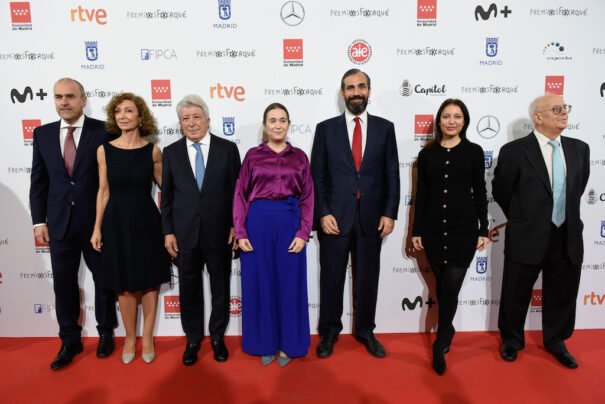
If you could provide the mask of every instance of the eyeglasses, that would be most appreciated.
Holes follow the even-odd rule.
[[[536,111],[536,113],[546,112],[548,111],[552,111],[554,115],[559,115],[564,110],[568,113],[570,113],[572,109],[572,106],[567,104],[562,104],[564,105],[556,105],[552,107],[552,109],[545,110],[541,111]]]

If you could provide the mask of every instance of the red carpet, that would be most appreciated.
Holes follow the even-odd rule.
[[[124,339],[118,338],[116,352],[108,359],[98,359],[95,355],[97,338],[84,339],[84,350],[69,367],[56,371],[49,370],[49,365],[59,348],[59,338],[0,338],[0,403],[153,403],[174,404],[184,402],[209,403],[409,403],[605,403],[605,330],[582,330],[576,332],[567,345],[581,365],[577,370],[563,368],[541,345],[541,333],[528,331],[526,348],[514,363],[506,363],[499,356],[499,339],[497,333],[457,333],[451,352],[446,355],[448,368],[441,378],[432,371],[430,346],[433,336],[428,334],[384,334],[378,336],[387,349],[387,359],[374,359],[350,335],[342,335],[331,358],[320,361],[314,353],[318,337],[313,335],[310,355],[294,360],[282,370],[275,362],[266,368],[261,367],[260,359],[241,352],[241,337],[226,337],[231,358],[223,364],[213,360],[208,338],[204,340],[198,363],[191,367],[182,366],[181,359],[185,339],[181,337],[155,338],[156,360],[151,364],[145,364],[140,357],[140,344],[134,363],[123,366],[120,355]]]

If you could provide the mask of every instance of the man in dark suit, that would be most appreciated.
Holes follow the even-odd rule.
[[[170,254],[178,260],[180,303],[182,327],[187,337],[187,343],[182,362],[187,366],[195,364],[204,334],[204,306],[202,272],[205,264],[209,272],[212,308],[209,324],[210,337],[215,360],[222,362],[227,360],[228,354],[223,338],[229,319],[229,301],[231,266],[231,250],[237,248],[232,216],[234,190],[241,163],[239,152],[235,144],[208,133],[210,121],[208,107],[198,95],[187,95],[177,104],[177,114],[185,137],[164,149],[161,208],[165,246]]]
[[[494,198],[502,209],[508,220],[505,237],[505,256],[502,289],[498,323],[502,339],[501,354],[506,361],[514,361],[517,356],[517,351],[524,348],[524,325],[532,294],[532,288],[541,270],[543,275],[542,306],[542,325],[544,346],[560,363],[569,368],[577,368],[577,362],[568,351],[564,341],[572,336],[574,328],[576,303],[583,257],[582,222],[580,218],[580,200],[589,178],[589,146],[582,141],[560,135],[566,127],[571,106],[565,105],[563,98],[556,95],[546,95],[536,99],[530,106],[530,114],[534,122],[535,131],[524,137],[513,141],[501,147],[492,185]]]
[[[61,120],[38,127],[34,130],[32,170],[31,174],[30,201],[35,239],[42,244],[50,244],[56,312],[62,346],[50,368],[56,370],[70,364],[75,355],[82,352],[81,327],[78,322],[80,314],[80,292],[78,282],[78,274],[81,254],[92,273],[95,284],[95,314],[100,337],[96,355],[101,358],[109,356],[114,351],[113,329],[117,323],[114,293],[103,290],[97,285],[101,269],[100,254],[93,249],[90,242],[95,219],[96,199],[98,188],[97,148],[110,138],[105,128],[104,122],[84,116],[83,111],[87,101],[82,85],[73,79],[65,78],[55,82],[54,93],[56,108]]]
[[[318,231],[320,246],[320,314],[318,327],[321,339],[317,347],[317,355],[321,358],[329,357],[342,329],[343,297],[346,268],[351,251],[355,281],[356,315],[353,331],[356,339],[364,345],[369,353],[380,359],[386,355],[384,348],[374,335],[376,307],[382,239],[392,232],[398,212],[400,185],[398,156],[394,126],[389,120],[367,114],[366,107],[371,90],[369,75],[357,69],[351,69],[345,73],[341,81],[341,95],[346,105],[345,113],[317,124],[312,152],[311,166],[315,189],[315,218],[319,220],[321,227]]]

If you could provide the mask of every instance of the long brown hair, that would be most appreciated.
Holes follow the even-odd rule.
[[[467,108],[463,101],[459,99],[451,99],[447,99],[441,104],[435,117],[434,126],[434,131],[435,135],[433,139],[427,143],[425,147],[433,147],[440,144],[443,137],[443,134],[440,127],[440,122],[443,111],[447,106],[452,105],[457,105],[461,110],[463,114],[464,120],[463,126],[459,135],[462,141],[465,142],[469,140],[466,137],[466,131],[469,126],[470,122],[470,116]]]

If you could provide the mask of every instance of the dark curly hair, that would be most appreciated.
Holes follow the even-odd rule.
[[[115,120],[115,109],[123,100],[129,100],[134,103],[138,111],[139,117],[141,117],[141,124],[139,128],[140,134],[142,137],[157,133],[157,123],[146,104],[143,98],[132,93],[126,92],[117,95],[112,98],[106,108],[107,120],[105,125],[107,130],[111,133],[117,135],[121,135],[121,130],[118,126]]]

